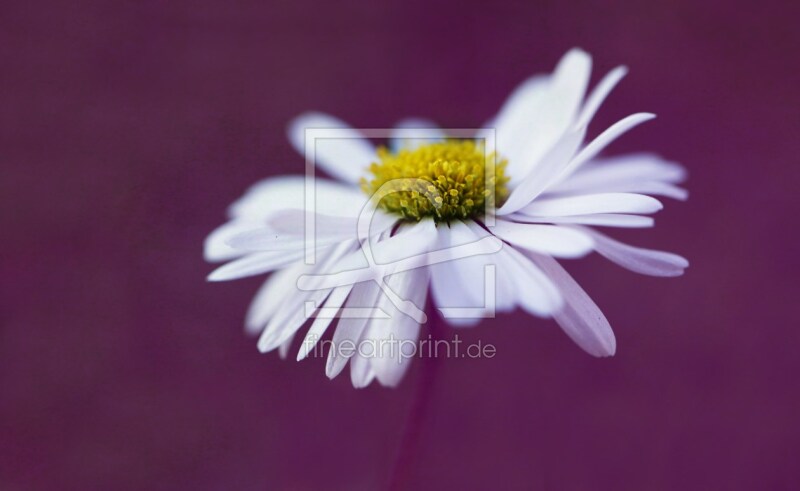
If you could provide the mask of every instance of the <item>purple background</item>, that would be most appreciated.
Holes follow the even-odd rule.
[[[641,277],[594,257],[567,265],[616,327],[618,356],[600,361],[583,353],[551,322],[516,314],[489,321],[461,335],[497,345],[493,360],[450,360],[444,363],[409,480],[418,489],[502,487],[544,489],[800,489],[800,396],[795,376],[800,373],[796,234],[798,165],[798,7],[774,2],[665,1],[609,6],[604,2],[457,2],[449,5],[402,1],[358,5],[334,2],[59,2],[5,2],[0,10],[2,256],[0,260],[0,490],[75,489],[377,489],[386,483],[423,364],[417,362],[399,389],[352,390],[348,375],[328,382],[321,359],[298,363],[260,354],[241,328],[243,314],[260,279],[208,285],[200,246],[205,235],[223,220],[225,207],[253,182],[268,175],[302,172],[302,160],[285,142],[285,123],[308,108],[328,111],[359,127],[386,127],[405,115],[428,116],[452,128],[481,125],[517,83],[534,72],[550,71],[566,49],[579,45],[595,55],[594,79],[621,62],[632,70],[589,128],[593,135],[624,115],[646,109],[660,116],[614,144],[609,153],[651,149],[684,163],[691,172],[688,203],[669,202],[655,229],[615,234],[635,244],[675,251],[691,259],[689,272],[679,280]]]

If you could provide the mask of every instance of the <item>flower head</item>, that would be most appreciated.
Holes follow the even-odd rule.
[[[289,138],[300,152],[308,150],[307,130],[335,131],[337,137],[312,140],[314,163],[340,182],[298,177],[270,178],[255,185],[229,209],[230,220],[209,235],[204,246],[208,261],[230,261],[208,276],[213,282],[272,272],[254,299],[246,320],[247,331],[259,334],[258,348],[264,352],[277,349],[285,356],[297,332],[313,317],[298,355],[299,360],[311,353],[326,330],[335,325],[325,373],[334,378],[350,361],[353,386],[363,387],[375,380],[392,387],[401,380],[411,359],[397,345],[416,342],[427,317],[423,310],[430,290],[433,303],[452,325],[472,325],[495,312],[520,308],[539,317],[552,317],[581,348],[595,356],[612,356],[617,348],[613,332],[603,313],[555,259],[579,258],[593,251],[632,271],[657,276],[680,276],[689,263],[675,254],[638,248],[615,241],[595,227],[645,228],[654,225],[651,215],[663,207],[654,195],[686,200],[687,192],[676,185],[685,178],[684,168],[650,153],[601,158],[598,154],[623,133],[655,116],[646,112],[627,116],[584,144],[588,124],[606,97],[627,71],[623,66],[612,71],[586,96],[592,59],[580,49],[567,52],[551,75],[536,76],[521,84],[486,128],[494,128],[493,138],[455,136],[424,120],[406,121],[397,126],[389,148],[375,148],[362,133],[329,116],[317,113],[302,114],[289,127]],[[337,349],[344,343],[371,346],[371,351]],[[393,340],[390,351],[378,348]]]

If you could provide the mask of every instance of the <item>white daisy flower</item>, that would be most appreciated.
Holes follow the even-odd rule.
[[[302,176],[276,177],[257,183],[229,208],[229,221],[211,233],[204,244],[207,261],[230,261],[210,274],[209,281],[224,281],[271,272],[247,313],[246,330],[259,335],[258,348],[262,353],[276,349],[285,357],[296,332],[313,316],[297,359],[305,359],[328,328],[334,325],[333,346],[394,339],[407,342],[417,342],[429,289],[433,305],[440,308],[486,307],[487,266],[494,267],[494,309],[501,312],[520,308],[539,317],[553,317],[570,338],[592,356],[613,356],[617,341],[603,313],[556,260],[581,257],[593,251],[632,271],[653,276],[680,276],[689,263],[678,255],[625,245],[598,231],[594,227],[644,228],[654,225],[651,215],[663,207],[653,195],[685,200],[688,192],[676,185],[686,178],[683,167],[646,153],[610,158],[596,158],[614,139],[655,115],[638,112],[619,121],[584,145],[587,127],[602,102],[627,71],[623,66],[610,71],[585,98],[592,58],[576,48],[565,55],[552,74],[532,77],[516,89],[487,128],[495,128],[495,146],[488,149],[485,140],[453,139],[424,121],[404,121],[399,126],[389,148],[375,148],[363,134],[333,117],[313,112],[299,117],[288,127],[291,143],[303,154],[306,129],[336,128],[339,138],[316,141],[314,164],[339,181],[315,179],[315,210],[305,210],[306,179]],[[374,380],[392,387],[400,381],[412,360],[397,349],[379,353],[330,349],[325,373],[332,379],[350,362],[352,385],[363,388]],[[310,216],[314,224],[314,264],[306,264],[306,221]],[[346,309],[373,308],[386,316],[331,315]],[[448,319],[452,325],[473,325],[480,319],[457,317]],[[429,128],[423,133],[409,132],[407,128]]]

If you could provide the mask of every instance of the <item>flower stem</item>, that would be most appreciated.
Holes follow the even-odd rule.
[[[432,344],[432,351],[424,350],[425,355],[420,361],[421,367],[417,382],[416,391],[407,417],[401,442],[395,459],[390,477],[388,489],[392,491],[405,490],[418,454],[419,444],[426,417],[430,409],[434,385],[442,362],[438,357],[436,351],[436,340],[441,339],[443,322],[434,308],[429,308],[427,314],[427,324],[429,336],[428,342]]]

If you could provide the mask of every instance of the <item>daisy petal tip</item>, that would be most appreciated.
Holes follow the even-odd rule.
[[[377,379],[381,386],[389,388],[396,388],[402,380],[402,375],[401,377],[387,376],[376,376]]]
[[[286,127],[286,134],[291,142],[295,145],[304,144],[304,131],[305,129],[303,123],[311,115],[308,113],[301,113],[290,120]]]
[[[616,347],[614,347],[609,350],[598,355],[595,355],[599,358],[610,358],[615,356],[616,352]]]
[[[660,276],[666,277],[670,277],[674,278],[683,276],[685,274],[687,266],[685,267],[679,267],[675,269],[670,271],[665,272]]]
[[[303,127],[307,122],[317,120],[323,119],[327,119],[329,117],[325,114],[317,111],[307,111],[299,114],[292,118],[287,125],[287,128],[291,135],[293,133],[297,130],[303,131],[305,129]]]
[[[260,325],[245,324],[243,331],[246,336],[251,337],[259,335],[265,326]]]
[[[270,333],[269,330],[269,325],[259,338],[257,344],[257,348],[260,353],[267,353],[272,351],[280,345],[280,343],[276,343],[276,339],[278,338],[280,334]]]
[[[368,375],[364,376],[363,374],[358,376],[351,376],[351,381],[353,388],[359,390],[366,389],[371,383],[375,377]]]
[[[615,356],[617,347],[616,339],[613,335],[613,332],[609,343],[608,350],[605,356],[606,357],[611,357]]]
[[[576,46],[572,48],[563,56],[563,60],[572,59],[580,59],[580,61],[591,61],[591,56],[585,49]]]
[[[326,375],[331,381],[340,374],[344,368],[346,364],[346,360],[342,363],[337,363],[335,358],[329,358],[328,362],[326,365]]]
[[[635,113],[627,117],[622,120],[629,124],[631,128],[638,125],[652,120],[658,116],[654,113],[648,112],[638,112],[640,113]]]
[[[308,111],[299,114],[290,120],[286,127],[286,134],[293,145],[299,152],[305,148],[306,140],[306,130],[325,127],[334,127],[339,121],[324,113],[316,111]]]
[[[585,350],[591,355],[598,358],[607,358],[615,356],[616,352],[616,340],[612,333],[610,333],[610,337],[596,339],[596,345],[584,347]]]
[[[329,380],[333,380],[339,375],[340,371],[330,371],[326,370],[326,376]]]
[[[334,366],[334,361],[329,352],[328,360],[327,358],[325,369],[325,373],[326,375],[329,379],[333,379],[336,375],[333,370]]]
[[[220,282],[225,281],[228,279],[224,274],[224,272],[220,274],[220,268],[218,268],[218,269],[212,272],[206,277],[206,281],[209,282]]]

